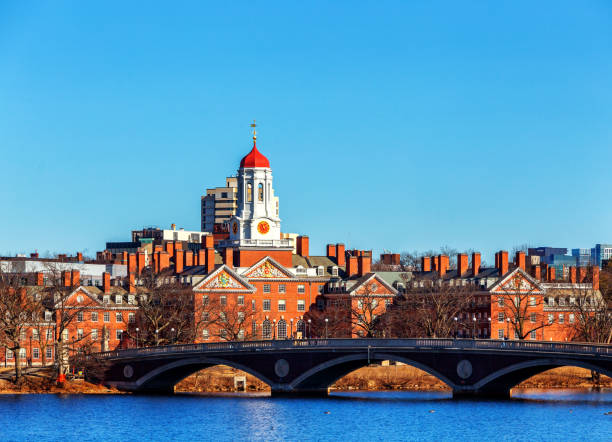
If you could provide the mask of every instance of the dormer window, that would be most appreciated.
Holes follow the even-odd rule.
[[[338,268],[337,266],[333,266],[331,270],[332,276],[333,276],[337,277],[338,275]]]
[[[135,302],[135,296],[133,295],[128,295],[128,303],[130,304],[134,304]]]
[[[299,265],[296,269],[296,273],[299,274],[304,274],[306,273],[306,269],[304,267],[300,266]]]
[[[318,266],[317,269],[317,276],[323,276],[324,274],[324,268],[322,266]]]
[[[122,296],[120,295],[116,295],[115,298],[115,303],[118,304],[122,304]]]
[[[103,303],[108,304],[110,301],[110,296],[108,295],[104,295],[103,298]]]

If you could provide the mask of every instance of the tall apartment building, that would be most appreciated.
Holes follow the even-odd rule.
[[[237,177],[226,177],[226,187],[211,188],[206,190],[206,195],[201,197],[201,230],[205,232],[209,232],[213,233],[216,225],[220,226],[229,221],[231,217],[235,215],[237,206],[237,198],[238,190]]]
[[[585,267],[591,265],[591,249],[589,248],[579,248],[575,249],[572,249],[572,256],[576,257],[579,266],[581,266]]]
[[[594,248],[591,249],[591,261],[593,265],[597,265],[601,267],[602,265],[602,261],[612,259],[612,244],[596,244]]]

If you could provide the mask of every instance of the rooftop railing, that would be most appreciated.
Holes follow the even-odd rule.
[[[465,350],[497,350],[510,351],[567,353],[612,356],[612,345],[601,344],[523,341],[517,340],[497,340],[416,338],[418,339],[321,339],[242,341],[221,342],[194,344],[186,344],[118,350],[98,353],[97,357],[108,358],[129,358],[143,356],[196,353],[237,352],[270,351],[306,349],[362,348],[381,349],[404,349],[409,348],[426,350],[430,349]]]

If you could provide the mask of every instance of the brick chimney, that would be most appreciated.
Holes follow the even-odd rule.
[[[424,272],[430,272],[431,270],[431,257],[427,256],[423,256],[421,259],[421,270]]]
[[[576,268],[575,266],[570,266],[569,271],[569,282],[572,283],[576,283],[577,279],[577,275]]]
[[[165,244],[165,251],[170,255],[168,256],[173,256],[174,254],[174,243],[171,241],[167,241]]]
[[[214,248],[214,238],[212,234],[207,234],[209,235],[203,235],[202,238],[202,242],[203,248],[207,249],[208,248]]]
[[[371,257],[369,256],[362,256],[358,257],[358,276],[362,276],[370,272],[371,270]]]
[[[205,255],[205,259],[199,264],[201,265],[205,265],[207,274],[209,274],[214,271],[215,267],[215,249],[211,247],[212,248],[209,248],[205,249],[204,253]]]
[[[532,268],[532,276],[537,280],[541,280],[541,267],[538,265],[533,265]]]
[[[206,264],[206,249],[202,247],[197,253],[194,258],[194,264],[200,266],[205,266]]]
[[[135,277],[134,273],[129,273],[128,278],[128,293],[132,294],[135,293],[136,293],[136,288]]]
[[[44,273],[42,272],[36,272],[36,285],[39,286],[44,286]]]
[[[496,252],[495,255],[495,268],[498,269],[500,268],[500,252]]]
[[[346,264],[345,244],[338,243],[337,245],[336,243],[337,264],[339,266],[345,266]]]
[[[168,252],[162,252],[159,252],[158,257],[159,255],[159,272],[160,272],[170,267],[170,256]]]
[[[526,270],[526,257],[524,252],[520,251],[518,251],[517,253],[516,251],[515,261],[515,265],[523,270]]]
[[[134,253],[129,253],[128,256],[128,260],[127,265],[128,273],[131,273],[136,272],[137,268],[137,263],[136,254]]]
[[[554,282],[555,280],[555,267],[553,266],[549,266],[547,269],[547,281],[550,282]]]
[[[433,271],[434,271],[438,272],[439,268],[439,256],[434,256],[432,257],[432,261]]]
[[[585,281],[587,273],[587,268],[585,267],[578,267],[577,270],[577,281],[578,283],[582,283]]]
[[[438,270],[440,277],[443,277],[446,273],[448,269],[449,265],[449,256],[445,255],[438,255],[438,266],[439,270]]]
[[[194,265],[194,255],[193,251],[189,250],[187,250],[186,252],[185,250],[184,263],[185,267],[190,267]]]
[[[481,254],[473,251],[472,256],[472,276],[477,276],[479,273],[480,268],[481,264]]]
[[[61,285],[64,287],[71,287],[72,283],[71,271],[62,271],[61,276]]]
[[[78,270],[74,270],[74,268],[71,272],[71,284],[72,286],[76,286],[80,285],[80,271]]]
[[[182,273],[183,269],[184,261],[184,251],[181,249],[176,249],[174,255],[175,269],[175,273],[178,274]]]
[[[178,241],[175,241],[174,244],[174,250],[183,250],[183,246],[182,242]]]
[[[233,254],[234,250],[230,247],[226,247],[223,251],[223,260],[224,264],[231,268],[233,268],[234,264],[234,258]]]
[[[297,254],[303,257],[308,258],[309,256],[309,237],[307,236],[298,236],[296,240],[296,250]]]
[[[111,277],[110,273],[106,272],[104,272],[102,276],[103,276],[103,291],[104,293],[108,293],[110,292],[111,282]]]
[[[593,288],[593,290],[598,290],[599,288],[599,284],[600,270],[599,266],[592,266],[591,269],[591,280]]]
[[[77,261],[82,262],[83,260],[83,256],[82,252],[77,252],[77,257],[76,255]]]
[[[349,256],[347,257],[346,270],[347,276],[350,277],[357,274],[358,272],[358,258],[354,256]]]
[[[460,278],[465,272],[467,272],[469,264],[468,261],[468,255],[464,253],[461,253],[457,254],[457,274]]]
[[[332,244],[327,244],[327,248],[326,253],[328,258],[333,259],[331,258],[335,259],[337,258],[337,254],[336,245]]]
[[[500,277],[501,276],[505,275],[508,271],[508,252],[506,251],[502,251],[498,252],[498,261],[499,265],[498,269],[500,273]]]
[[[139,251],[136,256],[137,264],[137,273],[140,275],[145,266],[145,253],[140,251]]]
[[[30,254],[30,258],[34,258],[35,259],[39,258],[39,254],[36,252]]]

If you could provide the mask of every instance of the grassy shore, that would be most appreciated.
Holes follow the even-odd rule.
[[[359,369],[342,378],[329,388],[334,391],[379,391],[394,390],[417,391],[449,391],[448,387],[436,378],[414,367],[403,365],[393,365],[389,366],[372,366]],[[176,392],[236,392],[234,380],[235,376],[246,376],[246,392],[269,392],[269,386],[256,378],[239,370],[224,366],[217,366],[199,372],[184,379],[176,387]],[[72,394],[120,394],[120,391],[80,380],[68,381],[61,388],[52,380],[49,373],[42,372],[32,376],[25,376],[20,384],[16,385],[7,380],[0,380],[0,394],[26,394],[39,393]],[[520,384],[515,388],[591,388],[595,387],[612,388],[612,379],[602,375],[598,384],[594,383],[589,370],[575,367],[564,367],[551,370],[535,376]]]

